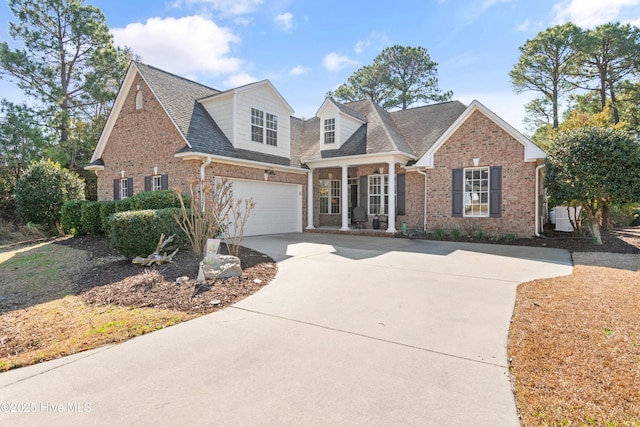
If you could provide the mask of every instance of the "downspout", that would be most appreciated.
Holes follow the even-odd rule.
[[[539,197],[540,199],[539,190],[540,175],[539,171],[546,166],[543,164],[537,166],[535,170],[535,237],[541,237],[539,231],[540,220],[539,203]]]
[[[426,170],[422,171],[418,168],[416,168],[416,171],[421,174],[424,175],[424,197],[423,218],[423,229],[426,233],[427,225],[427,177]]]
[[[204,161],[200,168],[200,183],[201,205],[201,211],[205,212],[204,211],[206,206],[204,186],[205,178],[205,171],[206,167],[210,165],[212,163],[212,159],[211,157],[207,157],[206,161]]]

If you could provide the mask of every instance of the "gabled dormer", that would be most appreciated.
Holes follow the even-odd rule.
[[[268,79],[233,89],[199,100],[236,149],[246,150],[290,158],[291,139],[290,134],[290,118],[294,111]]]
[[[320,120],[320,150],[334,150],[338,149],[364,124],[366,124],[366,117],[358,112],[347,107],[335,101],[331,98],[326,98],[316,115]]]

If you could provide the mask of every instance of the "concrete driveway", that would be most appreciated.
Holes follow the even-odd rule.
[[[280,266],[275,280],[258,293],[225,310],[120,344],[0,374],[0,425],[320,425],[519,426],[506,358],[507,335],[518,282],[572,273],[570,254],[560,250],[305,233],[246,238],[244,244],[274,257]]]

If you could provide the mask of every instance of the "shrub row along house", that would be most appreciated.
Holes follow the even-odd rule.
[[[381,223],[382,229],[392,233],[402,230],[402,223],[412,228],[479,230],[492,235],[510,234],[528,238],[540,231],[544,210],[543,168],[545,152],[476,100],[467,106],[456,101],[391,112],[387,112],[370,100],[341,104],[330,98],[325,99],[315,117],[304,120],[292,116],[294,111],[271,83],[265,80],[222,92],[138,62],[132,62],[90,163],[86,168],[98,174],[98,200],[121,199],[139,192],[170,188],[188,192],[190,187],[225,176],[233,185],[234,197],[254,199],[256,206],[245,230],[245,235],[254,235],[293,232],[329,226],[345,231],[355,228],[353,211],[357,207],[364,208],[366,229]]]

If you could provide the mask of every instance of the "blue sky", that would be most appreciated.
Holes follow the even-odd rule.
[[[396,44],[425,47],[438,66],[440,89],[453,91],[454,98],[468,104],[475,98],[523,132],[524,105],[534,97],[534,93],[514,94],[508,74],[519,56],[518,47],[547,27],[570,21],[586,29],[612,20],[640,25],[640,0],[453,0],[368,1],[300,0],[92,0],[85,3],[97,6],[104,13],[117,45],[128,45],[142,57],[143,62],[222,90],[263,79],[270,79],[295,111],[296,117],[312,117],[323,102],[325,93],[343,83],[359,67],[369,64],[384,47]],[[5,3],[0,6],[0,37],[15,46],[8,34],[8,22],[15,20]],[[6,79],[0,81],[0,96],[18,102],[22,100],[22,94]]]

